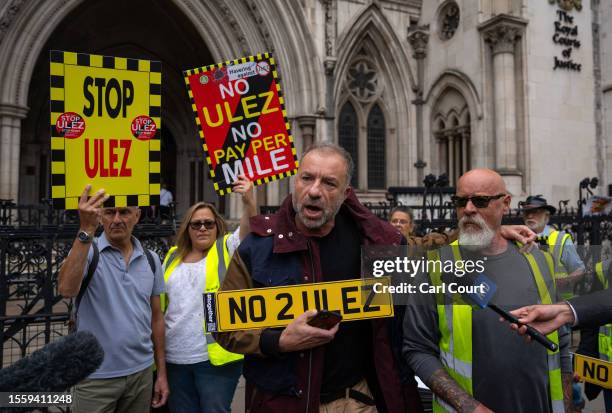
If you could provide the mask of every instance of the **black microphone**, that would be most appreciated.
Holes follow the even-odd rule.
[[[96,337],[89,331],[79,331],[47,345],[6,368],[0,369],[0,392],[64,392],[84,379],[100,367],[104,357],[104,352]]]
[[[551,351],[555,351],[559,348],[557,344],[550,340],[536,329],[529,325],[520,323],[518,319],[510,313],[494,304],[488,304],[488,307],[497,313],[506,320],[511,323],[517,324],[519,327],[525,325],[527,329],[526,333],[533,339],[542,345],[546,348]]]
[[[496,284],[483,274],[476,275],[468,274],[462,277],[455,277],[449,280],[451,274],[444,274],[442,277],[445,283],[454,282],[465,288],[465,292],[459,293],[462,299],[481,308],[490,308],[506,320],[519,326],[525,325],[527,329],[526,333],[533,339],[552,352],[558,350],[558,345],[541,333],[536,329],[529,325],[520,323],[519,320],[507,311],[494,304],[489,302],[495,294]]]

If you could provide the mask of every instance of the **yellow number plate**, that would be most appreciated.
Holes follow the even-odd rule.
[[[374,283],[388,286],[390,282],[388,276],[374,279],[358,279],[345,281],[304,284],[289,286],[227,291],[222,291],[215,293],[206,293],[204,297],[206,324],[207,332],[217,332],[280,327],[285,326],[309,309],[324,309],[340,313],[345,321],[390,317],[394,314],[392,298],[390,293],[375,293],[373,287]],[[379,285],[375,290],[382,291]]]

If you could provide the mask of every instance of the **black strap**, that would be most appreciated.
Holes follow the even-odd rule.
[[[75,301],[75,316],[78,311],[81,301],[89,285],[97,267],[99,259],[99,250],[95,241],[92,242],[93,252],[92,260],[88,267],[86,275],[81,284],[80,289]]]
[[[155,276],[156,268],[155,261],[152,254],[150,250],[146,248],[143,248],[144,252],[152,272]]]
[[[92,242],[93,252],[92,260],[88,267],[87,273],[82,283],[78,294],[75,301],[75,313],[77,312],[81,301],[86,291],[97,268],[98,263],[99,259],[99,250],[95,241]],[[146,257],[152,272],[155,274],[156,268],[155,261],[152,254],[148,248],[144,248],[144,253]]]

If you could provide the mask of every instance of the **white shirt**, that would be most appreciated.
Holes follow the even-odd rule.
[[[203,293],[205,288],[206,258],[194,263],[179,263],[166,282],[166,291],[169,303],[165,316],[166,350],[166,361],[175,364],[193,364],[208,360],[206,339],[203,327],[204,318]],[[226,239],[230,258],[240,243],[239,228]]]
[[[173,201],[173,197],[172,193],[168,190],[164,188],[160,188],[160,205],[163,206],[169,206],[169,204]]]

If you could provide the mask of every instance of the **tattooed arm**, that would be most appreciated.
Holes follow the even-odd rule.
[[[562,373],[562,381],[564,400],[565,411],[569,413],[573,411],[573,391],[572,387],[573,381],[573,375],[570,373]]]
[[[433,294],[408,294],[403,323],[403,355],[411,368],[429,387],[439,397],[455,408],[457,412],[482,413],[492,412],[468,394],[451,378],[444,368],[440,360],[440,351],[439,347],[440,335],[435,297]],[[412,284],[428,282],[428,277],[420,273]]]
[[[455,409],[458,413],[482,413],[491,412],[491,410],[487,408],[471,396],[456,383],[444,369],[439,369],[432,374],[426,384],[437,396],[441,398]]]

